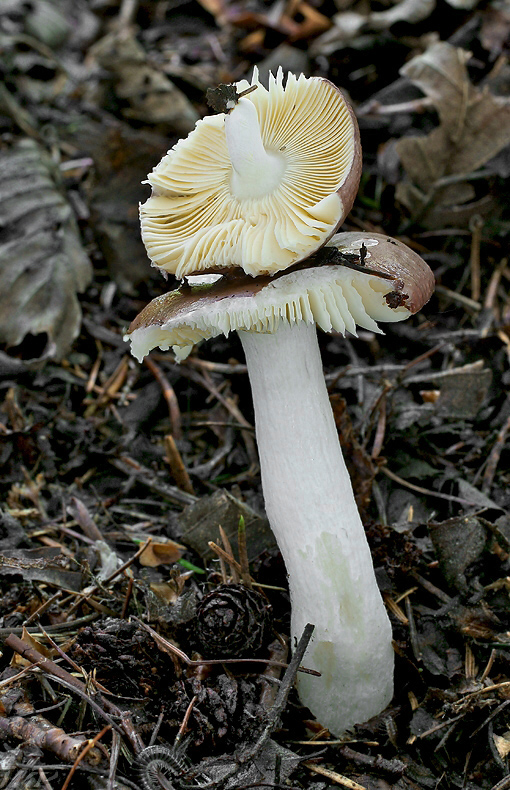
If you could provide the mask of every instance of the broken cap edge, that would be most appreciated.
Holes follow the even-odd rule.
[[[354,251],[357,244],[367,243],[368,266],[395,279],[386,279],[338,265],[330,265],[297,269],[272,278],[268,277],[230,279],[225,277],[211,285],[184,287],[156,298],[134,319],[125,337],[130,340],[132,353],[140,360],[155,347],[167,350],[172,347],[179,362],[186,357],[195,343],[237,330],[273,332],[282,320],[290,324],[301,322],[315,323],[325,331],[356,334],[356,325],[373,332],[382,333],[376,321],[391,322],[404,320],[423,306],[433,291],[433,276],[425,262],[404,244],[392,245],[386,263],[381,252],[389,242],[387,237],[361,233],[357,234],[338,234],[342,251]],[[413,257],[422,263],[415,277],[412,269]],[[400,256],[406,263],[399,268],[394,260]]]

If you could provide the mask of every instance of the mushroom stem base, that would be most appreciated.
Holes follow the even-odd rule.
[[[332,733],[336,734],[379,713],[390,702],[393,691],[393,655],[390,624],[377,586],[370,553],[343,457],[324,379],[315,326],[303,323],[295,325],[282,322],[274,334],[239,331],[246,356],[254,403],[257,438],[266,511],[286,564],[292,604],[292,637],[299,638],[307,622],[315,623],[315,630],[304,663],[321,672],[321,678],[300,674],[298,685],[300,699]]]

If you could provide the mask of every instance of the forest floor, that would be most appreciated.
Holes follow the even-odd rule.
[[[346,0],[4,0],[0,8],[0,440],[0,634],[4,643],[0,687],[0,788],[133,788],[260,787],[433,790],[510,788],[510,265],[508,260],[510,148],[510,8],[499,0],[403,0],[397,3]],[[206,113],[206,88],[248,77],[257,64],[263,79],[271,68],[327,78],[345,90],[359,119],[364,161],[360,192],[342,229],[390,234],[417,250],[435,272],[437,291],[421,313],[406,322],[388,325],[384,334],[320,335],[326,381],[395,639],[395,697],[383,714],[336,739],[301,705],[292,685],[299,656],[284,670],[291,615],[284,568],[264,514],[249,381],[239,340],[222,336],[201,345],[179,366],[168,352],[154,352],[139,365],[122,336],[146,302],[176,285],[151,268],[140,238],[137,205],[149,196],[144,179],[168,149]],[[232,612],[232,632],[208,634],[203,612],[218,602]],[[149,771],[149,743],[163,762],[161,782]],[[220,665],[197,663],[198,657],[224,659]]]

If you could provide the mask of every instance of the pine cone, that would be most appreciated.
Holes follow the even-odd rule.
[[[223,658],[255,655],[267,640],[272,622],[272,609],[266,598],[259,593],[240,584],[223,584],[205,596],[199,604],[197,610],[198,623],[197,636],[206,658]]]

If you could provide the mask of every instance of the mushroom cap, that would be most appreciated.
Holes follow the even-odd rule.
[[[429,300],[434,288],[434,277],[428,265],[413,251],[401,242],[380,234],[360,233],[342,233],[336,235],[328,245],[346,254],[359,254],[363,243],[366,249],[364,265],[370,273],[336,264],[294,269],[272,277],[218,277],[214,283],[186,286],[162,295],[151,301],[133,321],[126,336],[131,342],[131,352],[141,361],[155,346],[167,351],[171,346],[179,362],[185,358],[197,342],[236,330],[243,330],[267,333],[273,332],[281,321],[293,324],[301,321],[314,322],[325,331],[349,332],[356,336],[356,325],[375,332],[382,333],[375,321],[390,322],[401,321],[419,310]]]
[[[309,256],[329,239],[350,211],[358,189],[361,170],[361,152],[358,127],[354,114],[337,87],[324,78],[288,75],[284,86],[283,73],[279,68],[276,78],[270,73],[269,90],[260,84],[256,68],[251,83],[258,88],[237,102],[258,124],[263,147],[275,165],[269,186],[258,186],[259,194],[251,197],[248,189],[237,190],[225,132],[226,113],[203,117],[189,135],[176,144],[148,176],[153,192],[140,211],[143,240],[152,263],[179,278],[208,270],[221,271],[239,267],[250,275],[274,274]],[[244,80],[235,85],[239,94],[251,85]]]

